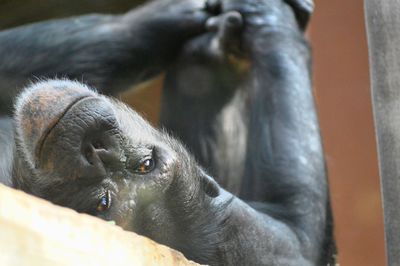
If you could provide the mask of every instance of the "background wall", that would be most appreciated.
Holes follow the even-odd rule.
[[[372,265],[385,265],[383,222],[380,193],[376,148],[371,106],[367,47],[364,24],[363,0],[337,0],[331,1],[317,0],[315,12],[310,26],[310,36],[313,48],[314,60],[314,85],[326,155],[335,222],[336,236],[339,252],[340,264],[345,266]]]

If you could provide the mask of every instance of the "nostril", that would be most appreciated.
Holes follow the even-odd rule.
[[[87,162],[91,165],[98,167],[103,164],[103,167],[112,167],[119,163],[119,157],[118,157],[116,152],[103,148],[99,143],[95,144],[96,143],[92,143],[88,145],[83,149],[83,154]]]
[[[103,178],[106,174],[107,172],[104,164],[99,156],[98,151],[100,150],[95,149],[92,143],[88,142],[90,143],[83,143],[81,151],[81,163],[79,167],[79,177],[86,178]]]
[[[92,143],[92,146],[96,149],[106,149],[104,144],[101,140],[97,139],[98,140],[94,140]]]
[[[89,164],[94,165],[96,160],[96,154],[95,149],[93,145],[88,145],[84,147],[83,152],[84,156],[86,160]]]
[[[81,144],[81,153],[85,164],[88,169],[92,169],[92,171],[96,171],[100,170],[102,171],[113,170],[121,168],[120,151],[119,140],[117,135],[109,134],[97,128],[96,133],[89,129],[84,137]]]
[[[96,161],[103,161],[102,157],[104,157],[104,152],[107,152],[107,149],[105,145],[101,139],[94,139],[94,140],[83,146],[83,152],[84,156],[89,164],[94,165],[96,164]]]

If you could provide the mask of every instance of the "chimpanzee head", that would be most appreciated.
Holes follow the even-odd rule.
[[[219,194],[218,185],[200,169],[181,144],[166,134],[155,129],[138,114],[120,102],[101,95],[79,83],[65,80],[51,80],[37,83],[26,89],[17,102],[15,111],[16,143],[13,171],[13,181],[15,186],[35,195],[49,200],[56,204],[68,207],[109,220],[113,220],[124,228],[146,235],[167,244],[173,240],[178,218],[187,212],[196,212],[196,206],[207,202]]]

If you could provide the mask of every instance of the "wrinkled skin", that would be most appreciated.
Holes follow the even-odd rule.
[[[302,35],[310,10],[307,0],[245,0],[209,1],[206,9],[194,7],[184,0],[178,8],[169,1],[159,0],[119,17],[108,17],[100,34],[97,25],[87,23],[85,29],[75,24],[77,19],[48,22],[31,26],[38,30],[47,25],[55,29],[62,26],[77,33],[58,43],[63,49],[47,49],[54,58],[66,58],[57,52],[71,53],[73,59],[60,67],[52,58],[47,66],[38,61],[26,66],[16,62],[14,76],[8,76],[10,69],[0,65],[0,84],[5,90],[11,84],[19,84],[31,74],[48,77],[59,73],[72,78],[84,72],[85,81],[108,94],[166,68],[167,72],[160,123],[180,141],[152,127],[135,112],[121,103],[100,94],[79,83],[66,80],[48,80],[29,85],[18,98],[14,117],[16,138],[12,163],[3,163],[0,168],[12,178],[13,186],[61,205],[108,220],[115,220],[117,224],[181,251],[189,258],[201,263],[213,265],[328,265],[333,251],[330,212],[322,149],[311,89],[309,66],[309,49]],[[125,37],[107,31],[111,28],[135,28],[139,38],[126,42]],[[27,33],[25,27],[0,34],[11,45],[17,37]],[[71,37],[78,44],[96,45],[93,53],[71,48],[65,43]],[[31,50],[40,57],[42,44]],[[116,45],[110,45],[112,38],[120,38]],[[140,66],[134,57],[143,58]],[[147,51],[137,49],[146,45]]]

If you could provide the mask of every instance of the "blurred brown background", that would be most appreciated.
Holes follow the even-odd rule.
[[[368,57],[364,25],[363,0],[316,0],[316,9],[309,30],[309,35],[313,46],[314,62],[314,88],[318,109],[326,154],[335,224],[335,231],[339,252],[339,263],[345,266],[376,266],[385,265],[383,223],[374,130],[373,126],[368,73]],[[0,0],[0,29],[42,19],[92,12],[122,12],[142,0],[73,0],[69,1],[59,0],[45,0],[41,1],[29,0],[20,1],[10,0]],[[157,79],[149,88],[140,89],[138,93],[128,92],[121,97],[132,104],[153,121],[157,120],[162,79]]]
[[[326,155],[334,214],[339,255],[341,265],[378,265],[385,265],[383,222],[376,148],[371,105],[367,45],[364,24],[363,0],[337,0],[333,1],[317,0],[315,13],[310,28],[310,35],[313,46],[314,62],[314,85]]]

